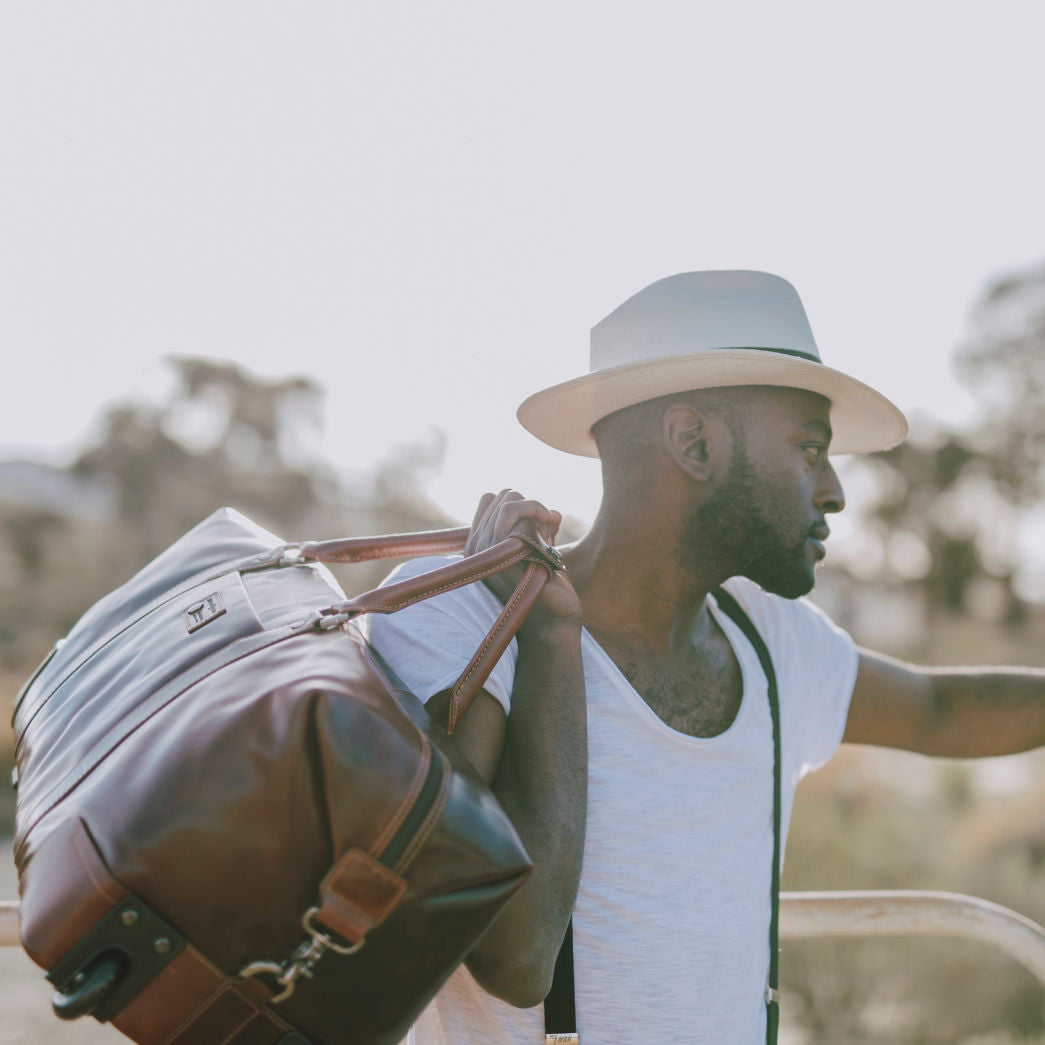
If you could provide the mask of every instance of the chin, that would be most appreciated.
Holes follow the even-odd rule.
[[[809,594],[815,586],[815,573],[813,569],[805,566],[800,570],[796,569],[792,570],[760,570],[754,569],[746,571],[744,575],[768,592],[784,598],[793,600]]]

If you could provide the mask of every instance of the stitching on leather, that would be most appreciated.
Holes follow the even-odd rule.
[[[246,1019],[241,1022],[232,1032],[223,1039],[220,1045],[227,1045],[250,1023],[254,1020],[259,1013],[252,1003],[249,999],[246,999],[251,1006],[251,1010]],[[233,988],[236,994],[240,993]]]
[[[223,991],[223,987],[221,985],[213,991],[170,1032],[160,1045],[170,1045],[206,1011]],[[204,967],[209,974],[218,973],[219,978],[223,980],[224,976],[219,972],[215,966],[201,954],[190,944],[181,952]]]
[[[440,751],[436,753],[443,763],[443,777],[439,793],[430,810],[405,851],[393,869],[397,874],[402,874],[412,861],[419,849],[424,844],[445,807],[449,797],[450,788],[452,781],[452,773],[445,757]]]
[[[185,1032],[219,1000],[226,994],[231,992],[241,999],[251,1010],[246,1020],[240,1023],[232,1033],[224,1042],[228,1042],[259,1014],[264,1014],[264,1010],[260,1010],[252,998],[242,992],[237,984],[227,982],[224,974],[190,944],[183,952],[200,964],[210,973],[216,973],[223,982],[194,1010],[165,1038],[161,1045],[169,1045]]]
[[[371,855],[378,856],[387,846],[406,818],[422,789],[430,768],[431,756],[431,747],[426,742],[422,747],[423,756],[419,763],[408,793],[400,804],[391,820],[377,842],[373,846]]]
[[[468,575],[464,579],[460,579],[432,589],[426,589],[423,593],[411,596],[389,607],[385,612],[395,612],[417,601],[423,600],[441,593],[487,577],[517,563],[529,555],[529,549],[525,548],[510,558],[497,564]]]
[[[462,541],[447,539],[441,543],[430,543],[414,542],[390,547],[362,546],[338,552],[322,552],[320,548],[304,553],[308,558],[314,558],[318,561],[332,561],[343,564],[350,564],[384,558],[401,557],[412,557],[426,553],[433,554],[460,549]],[[320,559],[318,554],[322,554],[324,558]]]
[[[511,614],[538,573],[534,567],[522,580],[511,600],[506,605],[494,627],[473,658],[465,673],[454,686],[454,694],[451,704],[452,713],[450,720],[451,727],[455,724],[459,713],[460,694],[467,686],[468,681],[476,672],[495,639],[508,623]]]
[[[489,648],[493,645],[495,638],[509,622],[510,616],[537,575],[537,570],[533,569],[523,578],[513,596],[506,605],[498,621],[477,653],[475,660],[475,665],[461,681],[466,681],[469,676],[474,673],[475,669]]]

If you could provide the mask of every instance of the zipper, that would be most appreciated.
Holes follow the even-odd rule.
[[[422,734],[423,739],[429,748],[430,762],[424,783],[415,802],[403,823],[383,851],[375,858],[384,866],[393,871],[430,811],[440,793],[445,773],[444,758],[442,754],[430,739]]]
[[[174,589],[168,589],[145,605],[138,608],[136,615],[119,623],[82,651],[75,662],[65,666],[65,674],[51,685],[50,689],[38,697],[36,705],[27,709],[23,726],[16,731],[16,750],[20,747],[22,738],[36,716],[62,686],[90,660],[119,636],[154,612],[182,596],[193,587],[221,578],[234,572],[247,573],[291,564],[282,547],[272,551],[232,560],[212,566],[183,581]],[[19,693],[12,714],[13,728],[33,685],[69,636],[59,640]]]

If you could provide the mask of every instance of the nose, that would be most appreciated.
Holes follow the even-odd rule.
[[[822,513],[839,513],[845,508],[845,497],[843,488],[832,464],[827,460],[816,497],[816,506]]]

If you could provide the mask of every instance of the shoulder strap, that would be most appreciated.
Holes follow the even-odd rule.
[[[776,676],[768,648],[752,622],[733,597],[721,588],[717,588],[712,593],[719,607],[741,630],[755,651],[767,680],[767,690],[772,723],[774,750],[773,789],[773,811],[774,839],[771,878],[770,962],[766,994],[767,1016],[767,1045],[776,1045],[779,1025],[779,992],[778,988],[779,944],[779,910],[782,802],[782,766],[779,700]],[[544,1003],[546,1044],[561,1043],[575,1045],[578,1041],[576,1021],[572,939],[573,931],[571,918],[555,967],[552,988]]]
[[[573,929],[572,917],[567,926],[565,935],[555,964],[552,987],[544,1002],[544,1013],[546,1036],[546,1045],[577,1045],[573,948]]]
[[[776,1045],[779,1024],[779,910],[781,847],[782,793],[782,766],[779,697],[775,672],[768,648],[754,625],[733,597],[719,587],[713,593],[719,607],[742,631],[755,651],[767,679],[767,688],[772,724],[774,749],[773,816],[774,841],[771,874],[771,916],[769,937],[770,955],[768,982],[766,993],[767,1015],[767,1045]]]

